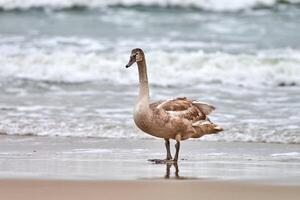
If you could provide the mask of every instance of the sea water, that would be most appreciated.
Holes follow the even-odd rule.
[[[125,70],[132,48],[141,47],[145,52],[147,63],[151,97],[152,101],[182,96],[207,102],[218,108],[210,115],[212,120],[226,130],[217,135],[204,136],[200,140],[281,143],[300,144],[300,1],[294,0],[285,1],[267,0],[236,0],[229,3],[225,0],[188,0],[184,1],[174,0],[121,0],[106,1],[102,0],[68,0],[64,1],[52,0],[16,1],[0,0],[0,133],[8,135],[29,135],[113,138],[153,138],[137,130],[132,119],[134,105],[138,90],[138,75],[136,65]]]

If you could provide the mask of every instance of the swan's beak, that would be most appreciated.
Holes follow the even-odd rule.
[[[135,63],[135,57],[133,56],[131,56],[129,61],[127,65],[126,64],[126,68],[128,68],[133,64]]]

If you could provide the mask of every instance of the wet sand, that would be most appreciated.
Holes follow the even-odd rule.
[[[170,170],[170,178],[176,178],[175,174],[176,170],[174,166],[170,167],[160,164],[153,164],[147,161],[149,159],[159,159],[165,157],[165,149],[163,140],[131,139],[112,139],[90,138],[55,137],[10,136],[0,135],[0,178],[17,178],[29,179],[36,178],[40,179],[91,180],[134,180],[163,179]],[[203,142],[195,140],[191,140],[182,142],[180,154],[180,160],[178,164],[178,176],[186,179],[193,180],[197,179],[204,180],[233,180],[264,183],[279,184],[300,185],[300,160],[299,145],[252,143]],[[174,141],[171,146],[174,154]]]
[[[202,142],[193,140],[183,142],[180,155],[181,159],[177,165],[153,164],[146,160],[154,158],[163,158],[165,154],[163,140],[122,139],[80,138],[56,137],[8,136],[2,135],[0,139],[0,199],[44,200],[57,199],[144,199],[220,199],[224,200],[235,199],[281,199],[298,199],[300,194],[300,170],[299,145],[244,143]]]
[[[277,200],[285,199],[294,200],[299,199],[300,191],[300,186],[285,186],[263,185],[245,183],[233,182],[193,181],[178,181],[174,180],[170,181],[163,180],[141,181],[68,181],[46,180],[0,180],[0,199],[6,199],[13,200],[18,199],[29,200],[38,199],[49,200],[56,199],[69,200],[67,199],[78,200],[87,199],[91,200],[96,199],[104,199],[108,200],[113,199],[133,200],[138,199],[170,199],[174,200],[181,199],[220,199],[224,200],[241,199],[246,200],[250,199]]]

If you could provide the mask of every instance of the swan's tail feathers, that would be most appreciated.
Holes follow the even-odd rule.
[[[214,109],[215,111],[215,107],[209,104],[204,102],[195,101],[191,102],[198,107],[205,115],[209,115]]]
[[[193,136],[193,138],[198,138],[204,135],[209,134],[216,134],[224,130],[223,128],[207,120],[201,120],[192,124],[193,128],[194,128],[196,133]]]
[[[220,132],[224,130],[223,128],[217,125],[215,125],[213,129],[214,129],[215,133],[216,133]]]

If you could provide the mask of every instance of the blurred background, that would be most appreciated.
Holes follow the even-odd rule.
[[[111,138],[151,138],[136,129],[132,119],[132,110],[138,90],[138,76],[136,67],[125,69],[132,48],[142,48],[146,55],[152,100],[165,99],[179,96],[183,96],[209,102],[218,108],[211,118],[227,130],[216,136],[205,136],[200,140],[291,143],[300,143],[300,36],[300,0],[131,0],[0,0],[0,133],[7,135],[26,135],[71,136]]]

